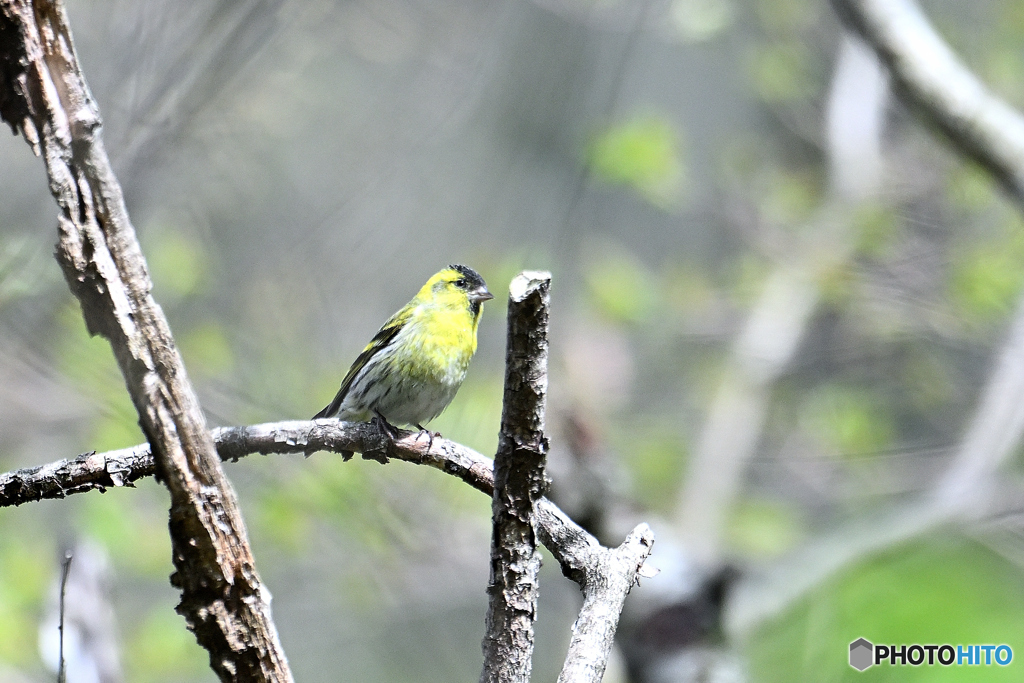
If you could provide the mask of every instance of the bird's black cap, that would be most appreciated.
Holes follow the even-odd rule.
[[[448,267],[460,273],[467,282],[467,289],[486,288],[486,284],[481,276],[473,269],[461,264],[452,264]]]

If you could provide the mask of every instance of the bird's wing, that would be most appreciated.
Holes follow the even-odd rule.
[[[392,343],[408,319],[408,313],[403,309],[390,318],[378,332],[353,363],[343,380],[340,389],[332,402],[311,419],[317,419],[334,415],[339,409],[356,377],[373,357]]]

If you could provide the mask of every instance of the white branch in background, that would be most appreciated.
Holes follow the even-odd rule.
[[[950,466],[934,488],[915,501],[866,519],[859,519],[842,529],[818,539],[766,570],[751,573],[738,583],[729,601],[727,620],[730,632],[743,635],[779,615],[797,600],[843,569],[871,554],[914,538],[940,525],[956,521],[976,520],[999,513],[993,493],[996,472],[1016,451],[1024,434],[1024,301],[1021,297],[1010,332],[990,372],[978,404]]]
[[[805,547],[763,572],[746,577],[734,590],[727,615],[728,630],[735,635],[745,635],[780,614],[802,596],[844,568],[870,554],[909,540],[941,524],[974,519],[996,512],[992,494],[998,470],[1018,448],[1024,435],[1024,294],[1019,300],[1006,340],[999,351],[964,436],[949,467],[933,489],[918,500],[870,519],[860,520]],[[931,120],[937,122],[956,144],[969,153],[1004,184],[1020,205],[1024,197],[1024,117],[992,95],[956,58],[913,3],[906,0],[832,0],[841,17],[862,34],[889,69],[901,95],[909,99]]]
[[[954,144],[981,163],[998,178],[1019,203],[1024,201],[1024,120],[1018,112],[994,95],[958,58],[934,29],[916,4],[910,0],[831,0],[834,8],[844,22],[863,36],[887,67],[900,95],[911,102],[930,120],[946,133]]]
[[[886,118],[889,91],[887,75],[880,65],[876,56],[862,40],[844,32],[826,109],[826,137],[828,145],[829,180],[832,192],[838,199],[853,202],[872,199],[878,195],[883,175],[882,140]]]
[[[979,404],[969,424],[953,462],[930,495],[930,502],[948,515],[957,514],[968,516],[985,513],[985,503],[993,486],[995,473],[1016,451],[1024,434],[1024,296],[1019,302],[1009,335],[1000,351],[983,390]]]
[[[789,365],[797,351],[820,300],[819,274],[851,258],[854,246],[849,225],[849,202],[870,199],[879,187],[881,166],[880,147],[888,90],[879,63],[852,37],[843,41],[830,93],[827,125],[830,157],[833,161],[832,187],[833,201],[820,211],[806,231],[809,236],[794,260],[780,264],[770,276],[735,344],[697,445],[687,479],[676,506],[675,526],[683,543],[699,562],[713,564],[719,559],[723,530],[761,436],[773,386]]]
[[[725,613],[725,631],[741,641],[763,625],[780,616],[806,594],[843,569],[876,552],[916,537],[939,523],[935,508],[918,504],[903,507],[866,518],[856,519],[841,530],[818,537],[768,568],[748,571],[734,587],[729,597]]]
[[[889,69],[901,95],[917,105],[920,111],[944,130],[954,144],[968,152],[1004,184],[1019,204],[1024,203],[1024,116],[988,91],[984,84],[963,65],[912,0],[832,0],[837,12],[851,27],[860,32]],[[961,512],[982,496],[991,476],[1020,443],[1024,422],[1024,296],[1018,305],[1011,327],[953,463],[932,494],[932,504]]]
[[[743,480],[747,465],[754,453],[763,428],[771,386],[789,363],[799,344],[811,315],[817,306],[819,295],[812,279],[801,269],[782,265],[771,275],[732,351],[728,366],[714,398],[677,506],[676,527],[685,546],[700,562],[713,563],[718,558],[724,525]]]

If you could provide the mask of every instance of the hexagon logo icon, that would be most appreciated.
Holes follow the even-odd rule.
[[[862,637],[850,643],[849,656],[849,665],[859,671],[863,671],[873,665],[873,644]]]

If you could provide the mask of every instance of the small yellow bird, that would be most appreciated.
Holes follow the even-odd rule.
[[[348,421],[364,421],[375,417],[383,421],[384,427],[390,431],[390,423],[413,425],[426,432],[422,424],[436,417],[449,405],[465,378],[469,363],[477,347],[477,332],[483,302],[494,298],[477,272],[463,265],[451,265],[432,276],[409,303],[389,318],[351,366],[334,400],[312,419],[334,417]]]

